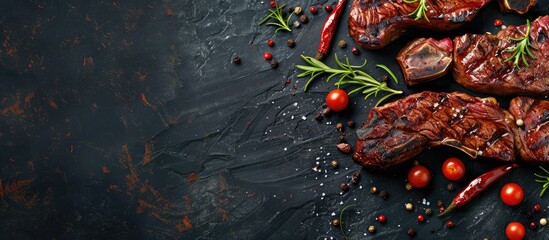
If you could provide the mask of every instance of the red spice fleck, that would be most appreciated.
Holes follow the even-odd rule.
[[[495,27],[499,27],[503,25],[503,24],[502,20],[498,19],[497,19],[495,20],[494,21],[494,25]]]
[[[101,170],[103,174],[107,174],[110,173],[110,169],[108,167],[104,166],[103,167],[102,165]]]
[[[455,227],[455,223],[451,220],[447,221],[446,225],[448,228],[452,228]]]
[[[50,106],[51,107],[54,109],[58,109],[58,105],[57,104],[53,99],[49,99],[48,102],[48,103]]]
[[[274,45],[274,41],[271,39],[270,38],[267,42],[267,45],[271,47]]]
[[[539,204],[535,204],[537,205],[534,205],[533,209],[535,212],[539,212],[541,210],[541,206]]]
[[[140,96],[141,101],[146,105],[152,108],[156,111],[156,107],[155,107],[149,102],[147,98],[144,94],[145,93],[141,93]]]
[[[151,162],[152,160],[152,152],[153,144],[150,142],[149,142],[145,144],[144,149],[145,147],[144,152],[143,165],[145,165]]]
[[[170,8],[166,8],[166,12],[167,16],[173,16],[174,14],[173,10]]]
[[[191,183],[199,179],[199,177],[197,173],[193,172],[190,174],[189,175],[187,179],[188,183]]]

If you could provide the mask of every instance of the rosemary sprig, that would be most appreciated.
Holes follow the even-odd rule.
[[[527,68],[529,65],[527,61],[527,56],[533,59],[536,59],[530,51],[530,48],[537,50],[537,48],[530,43],[530,39],[531,25],[529,20],[527,20],[527,27],[526,32],[524,36],[520,38],[510,38],[519,44],[513,47],[510,47],[505,50],[507,52],[513,52],[513,55],[503,62],[507,62],[513,60],[514,66],[518,68],[521,60]]]
[[[543,186],[541,191],[539,195],[540,197],[540,199],[549,187],[549,171],[540,166],[539,167],[546,175],[545,175],[534,173],[535,178],[536,176],[535,182],[542,183],[543,183]]]
[[[339,215],[339,220],[340,230],[342,234],[343,238],[344,239],[348,239],[348,238],[344,230],[343,221],[343,214],[347,209],[351,207],[355,207],[357,205],[349,205],[345,207],[341,210],[341,211]]]
[[[415,16],[414,20],[417,20],[423,18],[427,21],[429,21],[428,17],[426,15],[426,11],[428,7],[426,4],[426,0],[403,0],[404,2],[409,4],[417,2],[419,2],[418,6],[417,7],[413,12],[408,15],[411,16]]]
[[[301,55],[302,58],[309,66],[301,65],[296,65],[297,68],[305,71],[296,76],[299,78],[308,76],[309,78],[303,90],[306,91],[310,83],[319,76],[323,74],[330,74],[325,81],[328,81],[334,77],[339,76],[339,81],[334,84],[339,88],[343,85],[350,84],[358,85],[359,86],[352,90],[348,93],[350,95],[357,92],[361,92],[365,95],[364,99],[368,99],[372,95],[376,96],[380,92],[387,92],[388,94],[379,99],[375,106],[377,106],[382,102],[392,96],[404,93],[400,91],[389,88],[386,81],[379,82],[370,75],[360,69],[366,65],[367,61],[365,61],[363,65],[357,66],[351,65],[347,57],[345,65],[339,60],[336,53],[335,60],[339,68],[339,69],[330,67],[315,58]],[[384,65],[380,64],[375,66],[386,71],[397,84],[398,80],[392,71]]]
[[[283,30],[291,32],[291,30],[289,26],[289,22],[291,17],[293,13],[290,14],[287,19],[284,19],[283,14],[283,10],[286,5],[284,3],[283,5],[277,6],[276,10],[270,9],[269,10],[270,14],[265,17],[258,25],[260,26],[264,24],[269,25],[276,26],[277,28],[275,31],[275,33],[279,31],[279,30]],[[277,22],[267,22],[271,19],[273,19]]]

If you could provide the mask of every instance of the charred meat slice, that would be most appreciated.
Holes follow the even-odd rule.
[[[532,7],[536,5],[536,0],[499,0],[499,2],[500,8],[502,12],[514,12],[520,14],[524,14]]]
[[[454,60],[453,75],[455,80],[465,87],[478,92],[496,95],[526,95],[537,96],[549,94],[549,16],[543,16],[532,22],[531,26],[530,43],[538,49],[531,51],[535,59],[528,57],[528,67],[521,63],[520,67],[515,67],[512,61],[504,61],[513,55],[505,50],[518,44],[510,38],[522,38],[526,31],[526,25],[516,26],[510,26],[500,31],[497,35],[485,34],[468,34],[454,38]]]
[[[511,100],[509,111],[517,121],[521,123],[522,126],[518,126],[518,134],[516,134],[516,147],[522,160],[527,162],[540,163],[545,163],[549,162],[549,101],[544,101],[526,97],[517,97]]]
[[[383,47],[396,39],[407,29],[413,27],[433,30],[446,31],[452,30],[457,28],[463,24],[472,20],[482,6],[487,4],[491,0],[426,0],[426,4],[428,8],[426,12],[429,21],[422,19],[414,20],[415,17],[410,15],[417,7],[419,3],[406,3],[400,0],[355,0],[352,5],[349,16],[349,30],[350,34],[358,44],[365,48],[372,49],[378,49]]]
[[[409,86],[433,80],[443,76],[449,71],[452,61],[453,44],[451,39],[447,38],[441,40],[437,40],[432,38],[418,38],[407,44],[397,55],[396,59],[402,70],[406,84]]]
[[[494,98],[481,98],[473,97],[463,93],[439,93],[426,91],[421,93],[414,94],[402,99],[371,110],[367,120],[357,132],[358,138],[353,158],[358,163],[367,168],[382,169],[401,163],[417,155],[426,148],[442,145],[458,148],[473,157],[485,157],[498,159],[504,161],[513,161],[515,157],[515,123],[513,117],[505,110],[500,108]]]

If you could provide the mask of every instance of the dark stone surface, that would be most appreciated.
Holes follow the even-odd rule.
[[[417,239],[503,239],[506,223],[520,220],[525,226],[547,215],[548,197],[538,198],[541,185],[532,181],[536,166],[522,166],[489,189],[470,204],[443,219],[427,215],[425,223],[417,223],[416,216],[429,206],[437,214],[436,200],[450,202],[455,194],[446,189],[447,182],[439,170],[444,159],[453,155],[464,159],[468,168],[467,176],[453,184],[458,190],[486,170],[501,164],[488,159],[470,160],[462,153],[443,147],[427,151],[416,158],[432,171],[432,181],[427,188],[408,191],[404,188],[406,173],[412,163],[407,163],[383,173],[367,172],[335,148],[340,133],[335,128],[336,122],[363,122],[376,100],[354,95],[349,109],[316,122],[315,115],[322,110],[325,94],[334,87],[321,79],[313,83],[310,91],[303,93],[304,79],[298,79],[295,64],[303,64],[299,54],[315,56],[320,28],[327,14],[323,9],[315,16],[306,11],[310,22],[291,32],[274,32],[273,27],[256,25],[267,13],[268,1],[178,1],[172,0],[116,1],[83,1],[25,0],[0,3],[0,167],[0,238],[5,239],[285,239],[342,239],[340,229],[330,224],[345,206],[353,205],[343,215],[343,226],[349,239],[407,239],[407,229],[414,227]],[[447,37],[470,32],[497,32],[492,22],[499,17],[506,25],[524,23],[525,19],[549,13],[546,0],[539,0],[538,6],[526,16],[500,14],[495,0],[481,11],[475,21],[453,32],[441,33],[414,30],[381,51],[362,51],[356,56],[349,53],[355,44],[348,34],[346,17],[340,22],[331,53],[349,57],[352,64],[368,59],[366,70],[381,79],[382,73],[374,64],[386,64],[401,77],[394,58],[401,47],[415,36]],[[527,195],[518,207],[507,207],[499,200],[499,189],[507,182],[519,182]],[[411,93],[426,90],[468,92],[448,77],[441,80],[408,89],[402,81],[393,87]],[[546,226],[527,231],[528,239],[546,239],[549,232]],[[361,171],[360,183],[343,192],[340,183],[350,183],[354,171]],[[262,56],[265,51],[271,52],[280,65],[274,70]],[[386,200],[369,192],[372,186],[390,193]],[[354,129],[345,127],[347,142],[354,144]],[[327,2],[300,1],[303,8]],[[533,204],[541,203],[542,211],[530,214]],[[383,225],[374,220],[380,213],[388,218]],[[443,226],[449,218],[457,224],[452,230]],[[347,40],[347,49],[337,48],[339,39]],[[411,213],[404,209],[406,201],[416,205]],[[296,39],[295,49],[285,45],[288,38]],[[324,63],[335,67],[333,56],[329,56]],[[367,230],[370,225],[376,225],[376,234],[370,234]],[[236,54],[242,59],[239,65],[231,63]],[[267,39],[275,40],[274,48],[266,46]],[[330,167],[332,160],[338,161],[339,169]],[[312,171],[317,161],[322,172]],[[499,98],[504,107],[510,98]],[[295,6],[297,1],[283,2]]]

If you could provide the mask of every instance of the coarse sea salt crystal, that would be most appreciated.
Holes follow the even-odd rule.
[[[331,216],[335,216],[336,214],[337,213],[333,212],[332,211]]]
[[[301,117],[302,120],[306,120],[307,118],[304,116]]]

